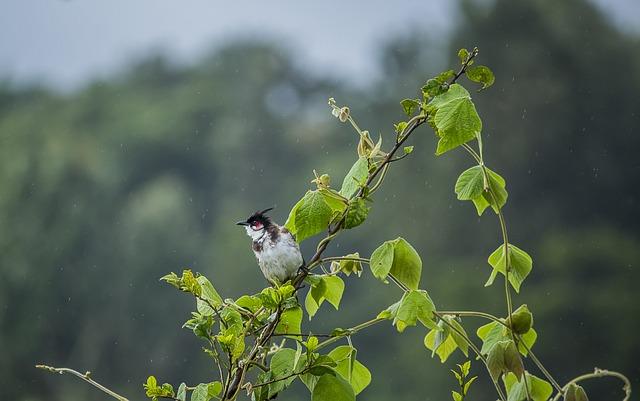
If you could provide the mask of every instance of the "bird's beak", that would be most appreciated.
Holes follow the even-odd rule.
[[[240,221],[235,224],[237,225],[244,226],[248,226],[249,224],[245,221]]]

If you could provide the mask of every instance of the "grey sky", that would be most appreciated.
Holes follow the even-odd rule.
[[[40,80],[60,88],[74,87],[93,77],[108,74],[133,57],[139,57],[156,48],[174,54],[177,60],[189,61],[213,46],[222,44],[235,37],[270,37],[296,50],[302,64],[356,78],[373,72],[370,67],[376,42],[403,31],[419,28],[425,21],[429,21],[430,28],[446,34],[450,27],[449,21],[455,16],[455,2],[450,0],[435,1],[407,0],[401,2],[377,0],[360,1],[308,0],[226,2],[210,0],[169,1],[165,0],[11,0],[4,2],[0,16],[0,77],[19,81]],[[614,18],[634,28],[640,13],[640,0],[597,0]]]

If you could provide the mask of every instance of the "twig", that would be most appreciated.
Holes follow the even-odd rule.
[[[88,371],[84,374],[72,369],[66,368],[57,368],[41,364],[35,365],[36,368],[55,373],[62,374],[67,373],[71,374],[84,381],[92,385],[107,394],[116,399],[120,401],[129,401],[127,398],[118,394],[106,387],[97,382],[90,377],[91,373]]]
[[[474,48],[469,55],[459,70],[453,78],[450,84],[450,85],[454,83],[464,74],[470,63],[474,58],[478,55],[479,51],[477,47],[474,47]]]
[[[607,370],[603,369],[595,368],[594,372],[582,375],[575,378],[570,381],[562,387],[562,391],[558,392],[554,397],[552,401],[558,401],[564,394],[567,388],[572,384],[585,380],[595,378],[606,377],[604,376],[616,377],[624,382],[623,389],[625,392],[625,398],[621,401],[626,401],[630,400],[631,392],[631,385],[630,381],[624,374],[614,371]]]

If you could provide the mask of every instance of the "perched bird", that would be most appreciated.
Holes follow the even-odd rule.
[[[293,235],[284,227],[272,222],[266,213],[274,208],[270,208],[265,210],[255,213],[244,221],[240,221],[235,224],[244,226],[248,235],[252,238],[252,248],[257,259],[260,268],[263,274],[268,281],[273,284],[281,284],[294,277],[297,273],[299,269],[304,267],[304,261],[299,247]]]

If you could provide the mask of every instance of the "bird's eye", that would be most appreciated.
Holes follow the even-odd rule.
[[[250,226],[255,230],[259,230],[263,228],[263,224],[260,222],[255,222]]]

